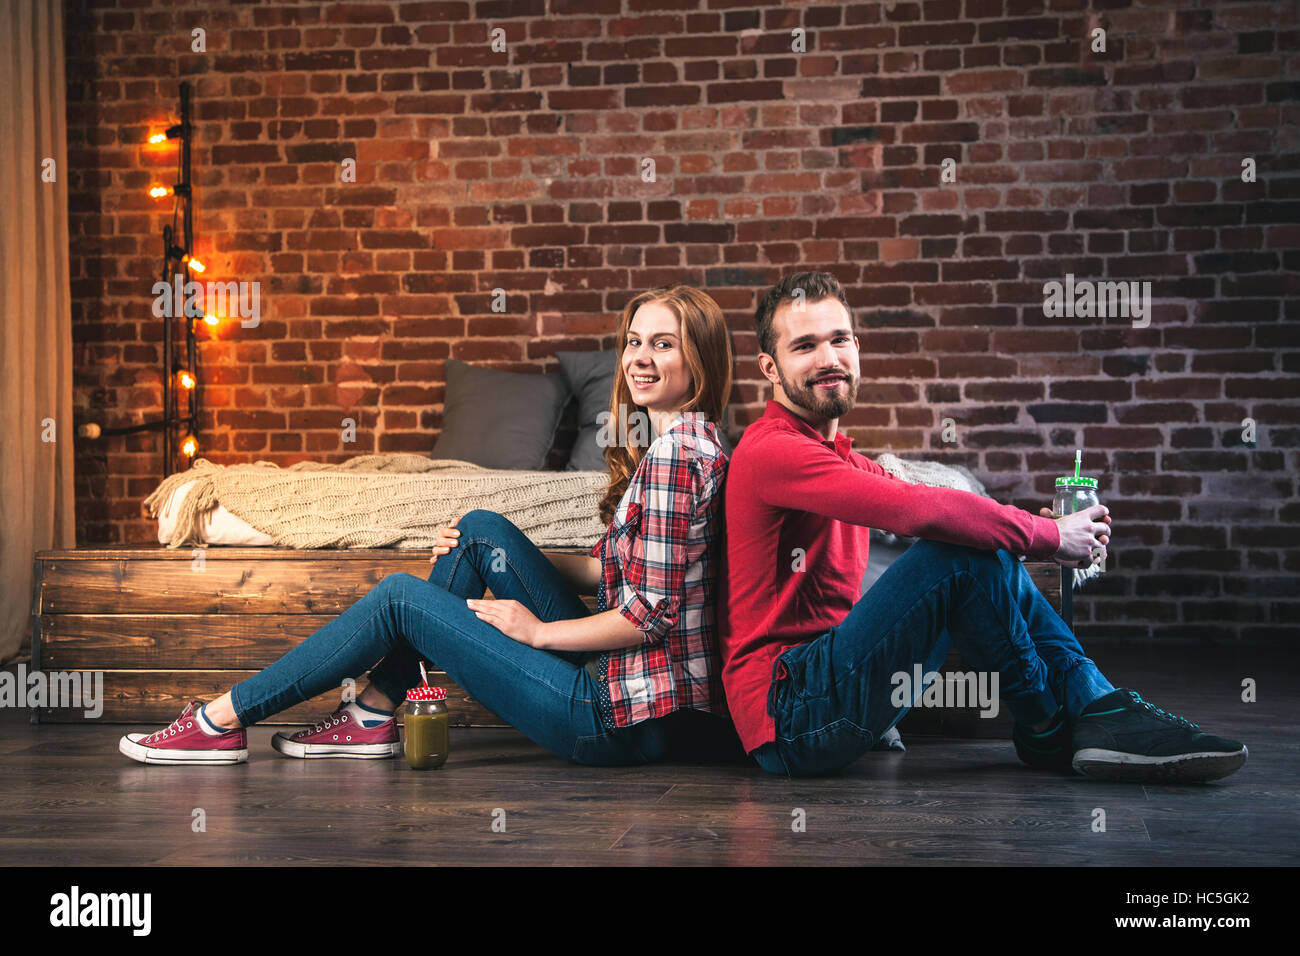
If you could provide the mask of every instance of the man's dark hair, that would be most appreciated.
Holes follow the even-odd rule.
[[[827,298],[834,298],[843,304],[853,327],[853,313],[848,303],[844,290],[834,275],[824,272],[805,272],[787,276],[765,293],[758,304],[755,314],[755,328],[760,352],[775,356],[776,334],[773,328],[773,317],[776,310],[783,302],[796,300],[796,290],[802,290],[804,304],[809,305]]]

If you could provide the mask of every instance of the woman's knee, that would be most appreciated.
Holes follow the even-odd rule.
[[[395,598],[404,594],[413,584],[426,584],[424,580],[406,572],[395,572],[385,576],[376,586],[374,590],[383,598]]]
[[[461,532],[460,538],[463,540],[472,536],[477,537],[496,538],[503,530],[514,527],[508,519],[495,512],[484,509],[475,509],[463,514],[456,524],[456,528]]]
[[[514,556],[533,546],[526,536],[507,518],[497,513],[482,508],[465,513],[456,526],[461,532],[457,544],[448,557],[469,561],[485,579],[488,575],[502,572],[515,565]],[[456,567],[454,561],[448,564],[448,574]],[[441,566],[444,557],[435,568]]]

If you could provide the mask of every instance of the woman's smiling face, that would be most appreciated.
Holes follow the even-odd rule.
[[[621,360],[622,369],[632,396],[638,405],[655,412],[676,411],[685,404],[693,391],[693,382],[683,353],[679,321],[674,313],[662,304],[653,302],[640,305],[629,324]]]

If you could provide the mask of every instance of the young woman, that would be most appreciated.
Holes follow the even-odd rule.
[[[371,669],[369,687],[312,728],[272,738],[275,749],[289,757],[391,757],[401,749],[393,713],[409,688],[419,684],[421,658],[439,666],[469,694],[543,747],[568,760],[591,765],[635,764],[664,759],[704,759],[741,749],[726,712],[719,667],[714,610],[726,461],[716,428],[730,391],[731,349],[720,309],[709,296],[691,287],[675,286],[642,293],[627,303],[618,329],[621,374],[615,377],[607,435],[655,435],[646,445],[605,447],[610,478],[598,512],[609,528],[590,555],[543,554],[508,520],[489,511],[472,511],[441,532],[428,581],[408,574],[391,574],[357,603],[273,664],[205,706],[193,700],[170,726],[148,735],[128,734],[119,742],[122,754],[144,763],[236,763],[247,759],[246,727]],[[600,610],[591,615],[579,595],[595,592]]]

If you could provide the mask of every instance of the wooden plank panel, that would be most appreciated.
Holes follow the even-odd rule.
[[[335,619],[335,614],[195,614],[191,615],[53,614],[40,617],[43,640],[41,666],[47,669],[79,670],[94,669],[143,669],[258,670],[270,665],[321,627]]]
[[[259,670],[271,664],[336,616],[328,614],[241,614],[145,615],[121,614],[50,614],[39,617],[42,639],[39,660],[41,668],[71,670],[102,669],[242,669]],[[583,598],[594,611],[595,598]]]
[[[86,613],[337,614],[347,609],[390,573],[407,572],[426,579],[430,571],[427,556],[344,561],[319,555],[314,562],[287,561],[276,558],[242,561],[205,559],[203,571],[191,570],[191,564],[152,560],[55,560],[47,562],[41,597],[42,614]]]
[[[1035,584],[1056,610],[1060,613],[1061,609],[1061,566],[1055,562],[1024,561],[1024,567]]]
[[[431,570],[427,551],[367,549],[361,552],[246,548],[225,550],[213,548],[205,550],[201,570],[195,570],[189,551],[182,554],[156,549],[120,559],[102,557],[100,552],[65,552],[44,562],[36,613],[138,613],[338,614],[352,605],[389,574],[405,572],[427,580]]]
[[[377,556],[394,555],[428,555],[428,549],[386,548],[305,549],[270,547],[206,546],[208,557],[223,556],[233,559],[255,559],[270,555],[290,560],[313,560],[323,554],[342,560],[363,560]],[[49,549],[36,552],[35,558],[39,560],[58,560],[86,558],[101,560],[134,560],[145,557],[167,560],[190,561],[194,550],[192,546],[172,549],[160,545],[145,542],[72,549]],[[543,551],[588,554],[589,547],[547,545]]]
[[[124,723],[150,725],[163,725],[175,718],[190,699],[212,700],[228,690],[233,684],[248,678],[255,672],[244,670],[212,671],[104,671],[103,715],[94,721],[86,720],[81,709],[43,708],[38,712],[41,723]],[[453,726],[501,727],[505,724],[441,672],[429,672],[430,682],[446,689]],[[340,700],[340,687],[284,711],[265,721],[261,725],[309,724],[332,712]]]
[[[303,549],[272,547],[187,546],[173,549],[158,545],[140,544],[127,544],[114,546],[73,549],[50,549],[37,552],[35,558],[47,561],[87,560],[120,561],[154,560],[184,563],[193,559],[195,550],[203,550],[207,559],[243,561],[268,559],[310,561],[323,557],[345,561],[363,561],[385,556],[428,557],[429,549],[377,548],[333,549]]]

